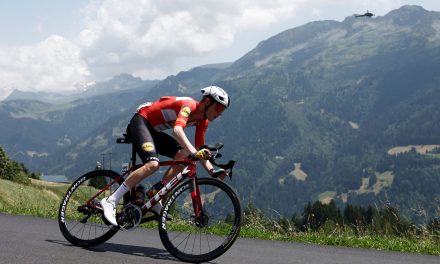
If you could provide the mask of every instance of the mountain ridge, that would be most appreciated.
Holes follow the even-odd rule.
[[[134,77],[128,74],[120,74],[107,81],[99,82],[98,83],[92,82],[75,91],[67,91],[60,93],[39,91],[41,92],[23,91],[17,89],[13,90],[11,94],[6,97],[3,101],[23,100],[36,100],[55,104],[68,103],[77,100],[111,93],[115,93],[127,90],[135,89],[142,86],[147,87],[152,87],[160,81],[156,80],[143,80],[138,77]]]

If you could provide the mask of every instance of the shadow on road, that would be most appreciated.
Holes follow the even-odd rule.
[[[173,257],[165,250],[155,248],[138,246],[128,245],[109,243],[105,243],[95,247],[86,249],[91,251],[102,252],[108,251],[121,253],[131,255],[148,257],[150,258],[164,260],[169,260],[178,261]]]
[[[138,246],[120,244],[108,243],[103,244],[89,248],[83,248],[86,250],[94,252],[114,252],[121,253],[129,255],[145,257],[161,260],[167,260],[174,261],[178,262],[178,260],[173,257],[165,250],[154,248]],[[68,247],[77,247],[65,241],[55,240],[45,240],[48,242],[62,245]]]

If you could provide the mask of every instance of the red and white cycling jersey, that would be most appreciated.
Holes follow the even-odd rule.
[[[204,144],[204,138],[209,122],[207,119],[196,120],[188,123],[189,114],[196,109],[199,104],[199,102],[189,97],[163,96],[158,101],[145,103],[139,106],[137,110],[137,113],[148,120],[149,124],[157,131],[161,131],[178,126],[184,128],[187,126],[196,126],[195,141],[195,147],[197,148]]]

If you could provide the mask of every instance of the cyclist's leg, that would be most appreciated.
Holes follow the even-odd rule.
[[[189,155],[178,143],[173,137],[163,132],[155,133],[153,135],[155,142],[160,142],[158,145],[158,153],[161,155],[166,156],[175,160],[181,160],[185,159]],[[167,182],[180,172],[185,167],[181,165],[173,165],[175,166],[170,166],[164,174],[163,181]]]
[[[138,154],[144,163],[144,166],[132,172],[126,180],[125,183],[132,188],[144,179],[149,176],[157,170],[159,166],[158,154],[170,157],[174,156],[180,147],[173,137],[163,132],[158,132],[144,119],[140,115],[135,115],[129,127],[129,131],[135,148]],[[155,195],[156,192],[163,188],[163,181],[160,181],[153,185],[151,189],[147,192],[147,196],[150,198]],[[160,201],[149,210],[156,214],[160,214],[162,207],[161,201]]]
[[[169,166],[165,173],[164,172],[163,180],[167,182],[169,181],[184,169],[185,166],[183,165],[172,165],[174,166]],[[188,157],[189,154],[185,150],[181,149],[175,154],[173,159],[176,160],[183,160]]]
[[[141,181],[155,172],[159,166],[159,161],[152,136],[151,137],[150,129],[152,129],[146,120],[141,116],[136,114],[130,122],[129,128],[129,132],[132,138],[132,143],[136,151],[142,160],[144,165],[131,173],[128,177],[110,197],[104,197],[101,201],[101,205],[103,209],[105,218],[113,225],[117,226],[116,215],[116,206],[121,198]]]
[[[155,143],[156,141],[153,136],[156,132],[142,116],[136,114],[130,122],[129,128],[129,132],[132,139],[132,143],[134,148],[144,164],[144,165],[131,173],[127,178],[124,183],[130,188],[134,188],[137,184],[147,177],[154,173],[159,167],[159,163],[158,152],[156,149]]]

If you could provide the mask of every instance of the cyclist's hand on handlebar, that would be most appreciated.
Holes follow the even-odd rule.
[[[215,178],[217,178],[221,180],[224,180],[226,176],[230,175],[223,169],[213,169],[210,171],[210,175]]]
[[[203,148],[201,149],[195,153],[193,154],[194,158],[198,159],[199,160],[208,160],[211,156],[211,152],[207,149]]]

